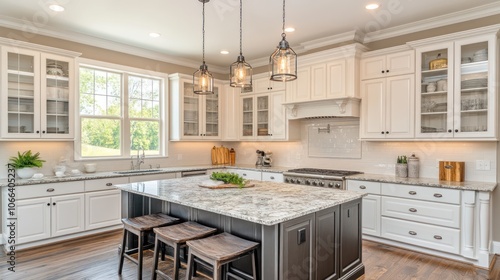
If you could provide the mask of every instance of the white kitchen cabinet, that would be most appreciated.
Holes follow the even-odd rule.
[[[85,225],[86,230],[96,229],[119,224],[121,223],[121,190],[109,190],[107,191],[101,191],[86,193],[85,196],[85,206],[86,210]]]
[[[362,233],[365,234],[375,236],[380,236],[381,224],[381,198],[380,194],[381,190],[381,184],[377,182],[358,181],[352,180],[348,180],[347,185],[347,189],[349,190],[361,192],[367,194],[367,196],[363,197],[362,202],[363,207],[362,210]]]
[[[262,172],[258,171],[242,169],[226,169],[225,172],[228,172],[237,174],[245,179],[256,180],[262,181]]]
[[[1,56],[1,106],[1,138],[16,139],[73,139],[74,129],[74,83],[75,76],[74,56],[65,56],[14,47],[2,47]]]
[[[282,82],[275,81],[271,81],[268,73],[261,73],[263,74],[258,74],[253,76],[252,87],[252,89],[246,89],[241,92],[246,93],[262,93],[278,91],[284,91],[286,83]]]
[[[417,58],[417,73],[416,78],[419,82],[416,87],[416,138],[447,139],[453,138],[460,139],[477,139],[494,140],[497,136],[496,120],[497,100],[496,96],[497,92],[496,82],[498,45],[495,33],[468,37],[440,43],[435,43],[422,46],[416,48]],[[438,68],[430,68],[430,62],[438,58],[447,58],[447,63]]]
[[[240,106],[239,104],[240,100],[241,88],[231,87],[228,83],[224,84],[224,89],[221,95],[222,97],[222,102],[224,105],[222,109],[222,117],[224,121],[222,123],[222,141],[239,141],[239,124]]]
[[[51,198],[52,207],[51,210],[51,223],[52,227],[51,232],[51,236],[54,237],[83,231],[85,229],[84,225],[85,209],[84,198],[85,200],[84,194],[71,194],[73,195],[56,196]]]
[[[261,180],[264,181],[276,182],[283,183],[284,181],[284,177],[282,173],[266,172],[262,172],[261,176],[262,176]]]
[[[385,55],[376,56],[370,57],[364,57],[361,61],[361,79],[363,80],[393,76],[402,75],[407,74],[414,73],[415,69],[415,50],[408,50],[406,51],[398,52]]]
[[[360,139],[405,139],[414,137],[414,118],[415,114],[414,109],[414,74],[408,75],[396,76],[387,78],[375,79],[362,81],[361,85],[362,103],[362,112],[360,122]]]
[[[297,79],[289,82],[286,86],[287,88],[287,102],[302,102],[311,100],[311,66],[302,66],[297,69]]]
[[[247,94],[240,96],[241,119],[240,134],[240,140],[287,140],[288,136],[287,131],[288,121],[286,117],[286,108],[282,105],[285,99],[285,91],[278,92],[259,94]]]
[[[218,140],[222,139],[221,132],[221,115],[220,111],[222,107],[220,93],[223,87],[221,83],[214,83],[214,95],[198,95],[194,94],[192,80],[188,75],[175,74],[169,76],[170,84],[171,126],[170,139],[174,141],[187,140]]]

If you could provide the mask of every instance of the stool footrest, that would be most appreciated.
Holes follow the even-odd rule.
[[[125,254],[124,257],[128,259],[137,265],[138,265],[138,260],[135,258],[129,255]]]

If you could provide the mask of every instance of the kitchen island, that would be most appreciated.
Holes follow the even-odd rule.
[[[260,242],[258,270],[261,279],[356,279],[365,273],[361,259],[361,198],[365,195],[355,192],[269,182],[251,181],[256,187],[246,188],[216,189],[201,188],[199,184],[208,179],[208,175],[193,177],[114,185],[122,191],[123,217],[133,217],[151,213],[162,212],[186,220],[192,220],[216,228],[221,232],[225,231],[249,240]],[[232,265],[231,270],[241,276],[250,271],[250,259],[241,259]]]

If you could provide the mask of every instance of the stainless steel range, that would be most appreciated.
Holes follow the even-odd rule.
[[[345,182],[345,177],[351,175],[360,174],[364,172],[356,171],[334,170],[326,169],[302,168],[298,169],[292,169],[287,171],[283,173],[284,177],[284,182],[287,183],[325,187],[340,189],[346,189]]]

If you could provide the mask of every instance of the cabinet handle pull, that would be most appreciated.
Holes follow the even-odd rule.
[[[434,238],[438,240],[442,240],[442,236],[436,235],[434,235]]]
[[[359,188],[362,189],[366,189],[366,186],[362,185],[360,185]]]
[[[409,194],[411,195],[415,195],[418,193],[414,191],[409,191]]]
[[[433,195],[435,196],[433,197],[440,198],[442,197],[442,194],[437,193]]]
[[[410,208],[409,211],[412,212],[417,212],[417,209],[413,208]]]
[[[54,192],[55,189],[54,188],[50,188],[45,191],[49,192]]]
[[[270,179],[274,180],[276,178],[273,176],[271,176]]]
[[[417,235],[417,233],[413,231],[409,231],[409,234],[412,235]]]
[[[106,186],[112,186],[112,183],[106,183]]]
[[[247,176],[247,174],[245,173],[241,174],[244,176]]]

